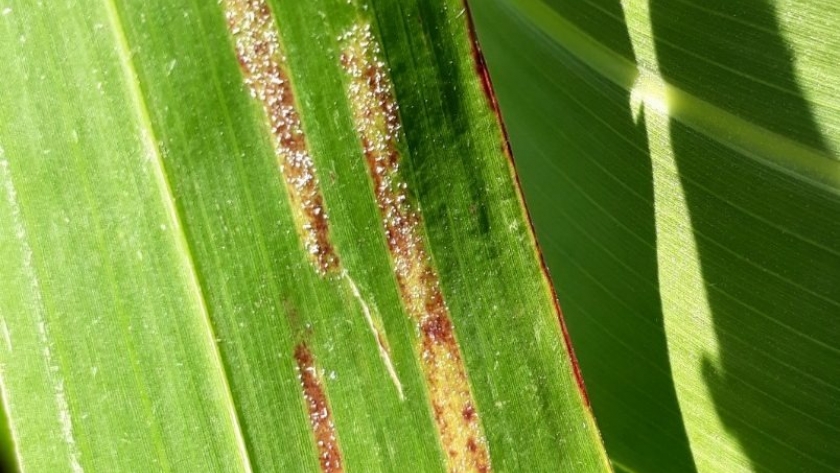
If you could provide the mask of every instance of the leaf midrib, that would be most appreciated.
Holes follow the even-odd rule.
[[[680,107],[668,107],[668,116],[697,132],[747,157],[772,167],[789,176],[804,180],[834,195],[840,195],[840,163],[827,152],[819,150],[740,117],[663,80],[662,89],[656,91],[659,98],[675,97],[670,101],[683,103]],[[638,64],[599,42],[564,18],[554,10],[540,2],[522,1],[518,10],[523,15],[544,34],[552,38],[571,55],[616,85],[630,92],[636,85],[636,79],[646,70],[643,64]],[[727,124],[728,136],[713,131]]]
[[[129,44],[124,32],[123,24],[113,0],[103,0],[111,32],[115,41],[115,49],[131,103],[143,135],[139,137],[142,147],[148,152],[165,210],[173,227],[174,241],[176,252],[181,260],[189,288],[188,292],[192,295],[200,310],[202,319],[205,325],[208,344],[211,348],[213,360],[219,371],[225,398],[244,471],[252,472],[251,461],[229,380],[218,345],[204,294],[199,280],[196,266],[189,242],[183,229],[182,221],[175,202],[175,198],[162,159],[146,103],[132,59]]]

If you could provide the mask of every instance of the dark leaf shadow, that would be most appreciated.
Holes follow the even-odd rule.
[[[628,91],[608,81],[538,30],[507,2],[472,2],[481,40],[512,142],[517,167],[541,246],[552,275],[592,404],[609,455],[618,469],[640,472],[696,472],[672,379],[659,296],[651,166],[643,117],[633,120]],[[591,3],[554,1],[551,8],[614,51],[632,60],[632,51],[619,0],[604,0]]]
[[[2,402],[0,402],[0,472],[17,473],[18,469],[15,459],[14,452],[14,448],[12,436],[5,407]],[[2,396],[0,396],[0,401],[2,400]]]

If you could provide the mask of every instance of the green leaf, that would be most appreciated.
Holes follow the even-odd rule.
[[[0,361],[3,399],[17,464],[21,471],[490,471],[606,471],[610,469],[566,344],[550,284],[544,274],[516,184],[503,133],[470,32],[469,17],[460,1],[318,1],[68,0],[54,2],[0,1],[0,262]]]
[[[552,274],[610,459],[620,472],[755,472],[836,471],[840,463],[840,352],[837,341],[840,337],[840,103],[837,99],[840,56],[839,9],[833,1],[590,1],[501,0],[476,3],[476,20],[507,123],[530,210]]]

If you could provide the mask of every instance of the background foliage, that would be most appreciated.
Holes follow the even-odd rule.
[[[840,165],[837,152],[840,141],[837,63],[840,59],[839,10],[833,1],[738,1],[498,0],[473,3],[479,32],[509,131],[526,197],[559,296],[607,450],[617,469],[636,472],[837,471],[840,466],[840,349]]]

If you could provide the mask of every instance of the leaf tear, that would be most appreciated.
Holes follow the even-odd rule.
[[[359,303],[365,316],[366,321],[376,341],[380,356],[392,381],[397,389],[398,395],[401,401],[405,399],[402,385],[397,374],[391,358],[390,348],[384,335],[382,330],[376,324],[373,318],[370,308],[363,298],[356,284],[345,270],[342,274],[349,286],[353,295]]]

